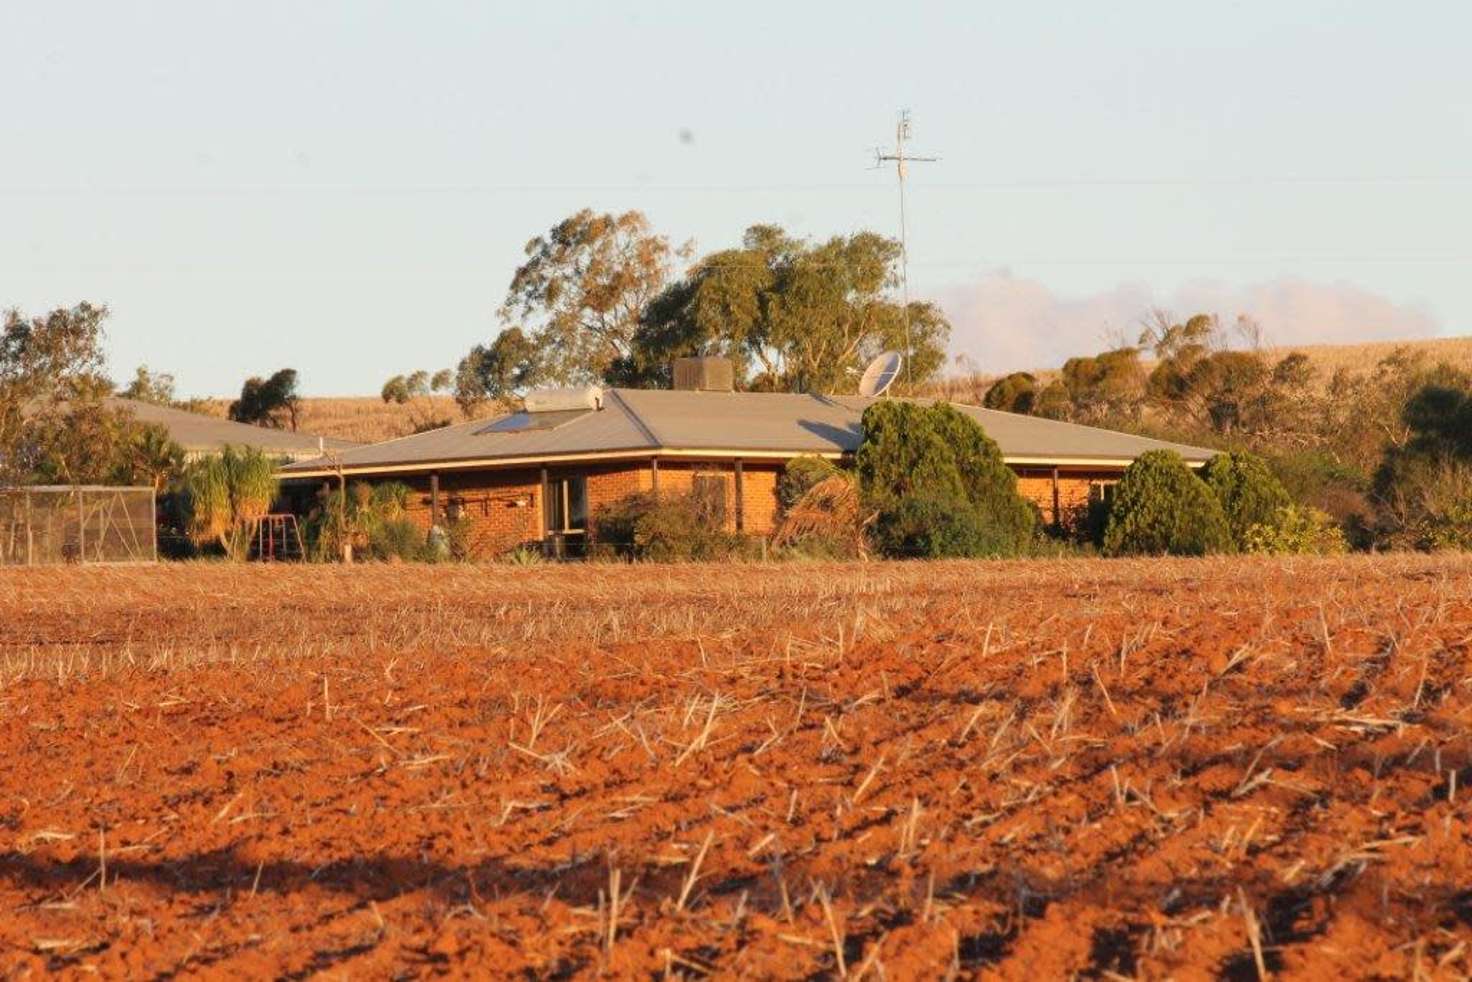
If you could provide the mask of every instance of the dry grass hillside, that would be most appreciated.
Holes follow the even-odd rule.
[[[378,396],[347,397],[310,397],[302,400],[303,414],[298,428],[312,434],[370,443],[410,435],[422,421],[432,418],[445,419],[457,423],[467,419],[450,396],[425,397],[404,405],[384,403]],[[1461,337],[1335,345],[1319,345],[1273,348],[1268,351],[1277,357],[1298,350],[1309,356],[1325,378],[1341,367],[1353,370],[1367,369],[1399,347],[1422,352],[1432,361],[1443,361],[1472,373],[1472,336]],[[936,390],[957,401],[979,403],[996,375],[984,375],[951,377],[939,383]],[[229,399],[211,399],[198,406],[199,410],[223,418]],[[1044,380],[1053,377],[1054,371],[1035,372]],[[484,415],[495,411],[488,406]]]
[[[403,405],[387,403],[377,396],[303,398],[299,428],[302,432],[365,443],[379,442],[412,434],[423,421],[436,418],[457,423],[467,421],[452,397],[446,396],[424,397]],[[214,416],[225,417],[229,399],[210,399],[198,405],[197,410]]]
[[[1300,352],[1308,356],[1319,372],[1319,378],[1327,380],[1338,370],[1361,371],[1371,369],[1384,358],[1400,348],[1422,354],[1432,363],[1445,362],[1456,368],[1472,373],[1472,336],[1342,344],[1275,346],[1266,349],[1267,356],[1274,360],[1293,352]],[[990,385],[1001,375],[981,373],[974,375],[951,376],[935,384],[934,391],[954,400],[979,404]],[[1032,372],[1044,382],[1052,381],[1058,374],[1056,368]]]

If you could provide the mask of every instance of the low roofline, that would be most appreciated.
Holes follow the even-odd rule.
[[[520,467],[559,463],[593,462],[663,458],[690,458],[713,457],[724,459],[786,460],[802,456],[819,456],[831,459],[842,459],[846,454],[838,452],[744,449],[676,449],[643,447],[637,449],[488,458],[456,459],[432,462],[383,463],[360,465],[344,465],[340,472],[346,475],[409,473],[454,470],[472,470]],[[280,471],[281,480],[289,480],[338,476],[339,469],[329,466],[318,468],[294,467]]]
[[[486,470],[573,463],[660,459],[669,458],[774,461],[785,461],[798,457],[815,456],[837,461],[852,456],[852,452],[830,451],[806,451],[721,448],[676,449],[642,448],[610,451],[434,461],[372,464],[313,468],[297,465],[280,471],[281,480],[305,480],[346,476],[418,474],[440,471]],[[1136,459],[1127,457],[1003,456],[1004,464],[1022,467],[1094,468],[1125,469]],[[1206,461],[1187,459],[1186,464],[1193,468],[1203,467]]]
[[[34,485],[0,485],[0,493],[35,492],[105,492],[141,491],[156,492],[156,488],[152,485],[101,485],[89,484],[75,485],[38,484]]]

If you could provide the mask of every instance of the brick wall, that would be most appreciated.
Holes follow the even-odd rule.
[[[521,546],[538,544],[544,535],[540,468],[514,470],[446,471],[440,475],[440,510],[442,523],[457,513],[468,518],[471,528],[471,545],[475,558],[489,558]],[[648,459],[593,466],[549,468],[549,477],[577,473],[586,476],[589,515],[631,494],[653,490],[655,481]],[[775,529],[778,510],[776,487],[783,465],[772,463],[744,463],[742,486],[743,529],[749,534],[768,535]],[[734,531],[736,515],[734,462],[661,459],[657,485],[662,493],[689,493],[696,474],[720,475],[725,481],[727,528]],[[1062,471],[1057,482],[1062,523],[1070,529],[1079,529],[1088,509],[1092,486],[1118,481],[1119,473],[1106,471]],[[1018,492],[1038,506],[1044,524],[1055,523],[1052,470],[1019,468]],[[431,520],[429,474],[418,474],[392,478],[411,487],[407,516],[427,530]],[[314,483],[300,495],[308,507],[318,484]]]
[[[440,520],[443,525],[454,515],[463,516],[470,526],[470,547],[475,558],[489,558],[521,546],[536,543],[541,539],[540,472],[532,470],[506,471],[446,471],[439,478]],[[430,480],[429,475],[414,475],[400,479],[412,489],[407,516],[427,531],[431,523]]]
[[[618,501],[632,494],[652,490],[652,477],[650,461],[637,459],[614,467],[606,467],[581,471],[587,476],[587,491],[589,516],[596,515],[601,507]]]
[[[771,533],[775,525],[777,508],[776,483],[782,467],[778,464],[743,463],[742,486],[742,510],[743,532],[760,535]],[[662,459],[659,466],[659,489],[662,493],[681,494],[691,492],[696,474],[721,476],[725,481],[727,529],[735,531],[736,509],[735,462],[703,462]]]
[[[1079,529],[1087,516],[1092,487],[1099,484],[1116,482],[1120,475],[1117,471],[1060,471],[1058,479],[1058,505],[1062,524],[1068,529]],[[1060,516],[1054,512],[1053,482],[1051,470],[1018,469],[1018,490],[1021,495],[1038,506],[1044,523],[1051,525],[1060,520]]]

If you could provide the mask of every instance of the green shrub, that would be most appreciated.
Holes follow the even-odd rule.
[[[1472,551],[1472,503],[1462,502],[1445,509],[1434,515],[1428,515],[1421,519],[1416,528],[1416,547],[1433,551]]]
[[[929,407],[941,437],[953,449],[964,492],[976,511],[981,524],[987,531],[988,544],[981,554],[1013,554],[1025,549],[1032,538],[1039,516],[1037,508],[1018,493],[1016,473],[1005,464],[998,445],[988,437],[980,424],[953,406],[941,403]]]
[[[1348,545],[1343,531],[1326,513],[1314,508],[1290,504],[1282,507],[1273,515],[1271,522],[1254,524],[1247,529],[1241,547],[1242,551],[1255,554],[1282,555],[1338,555],[1347,551]],[[1467,530],[1472,533],[1472,524]]]
[[[881,507],[886,507],[911,494],[921,494],[944,500],[960,501],[965,495],[954,452],[943,440],[928,407],[897,400],[881,400],[870,405],[862,415],[863,438],[854,459],[862,493],[868,501]]]
[[[1214,456],[1202,470],[1201,476],[1215,494],[1225,515],[1234,546],[1244,551],[1249,530],[1255,527],[1273,526],[1280,511],[1293,503],[1289,494],[1262,458],[1246,452],[1235,451]]]
[[[910,495],[897,500],[890,508],[880,512],[874,527],[875,545],[887,556],[910,558],[960,558],[999,554],[995,533],[985,525],[976,509],[957,506],[955,502],[922,495]]]
[[[825,458],[811,455],[795,457],[787,463],[777,482],[776,492],[780,509],[784,514],[797,504],[810,489],[829,477],[842,472],[836,465]]]
[[[975,420],[946,403],[923,406],[893,399],[872,403],[863,415],[864,438],[856,455],[856,469],[866,512],[876,515],[871,534],[879,551],[896,556],[980,556],[1017,555],[1029,546],[1035,523],[1035,510],[1018,494],[1015,474],[1004,464],[999,449]]]
[[[368,549],[365,558],[384,560],[421,561],[427,558],[426,536],[423,530],[409,518],[395,517],[376,521],[368,531]]]
[[[501,561],[509,565],[522,566],[533,566],[542,564],[546,558],[543,552],[538,548],[526,546],[518,546],[501,555]]]
[[[187,465],[181,478],[178,500],[182,513],[184,530],[196,546],[217,544],[231,560],[248,559],[251,546],[251,535],[259,519],[269,512],[278,490],[275,461],[256,448],[227,446],[221,454],[200,458]]]
[[[1128,467],[1116,489],[1104,537],[1103,550],[1108,555],[1203,555],[1231,550],[1231,533],[1220,503],[1205,482],[1193,474],[1179,455],[1170,450],[1154,450],[1145,452]]]
[[[636,525],[641,516],[658,506],[658,497],[652,492],[638,492],[604,504],[590,517],[590,543],[605,549],[612,549],[628,557],[633,558]]]
[[[399,559],[409,561],[424,560],[427,554],[425,533],[406,515],[411,489],[399,482],[372,484],[358,480],[348,485],[345,494],[338,488],[319,495],[317,506],[308,515],[304,528],[308,558],[317,561],[331,561],[341,558],[343,543],[351,543],[356,559]]]
[[[1026,372],[1014,372],[994,382],[988,389],[983,398],[983,407],[1020,414],[1031,414],[1037,402],[1039,391],[1036,377]]]

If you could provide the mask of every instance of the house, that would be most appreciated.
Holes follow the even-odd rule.
[[[501,549],[558,539],[574,544],[586,537],[590,518],[599,508],[637,491],[700,491],[725,504],[725,525],[732,530],[763,535],[773,530],[778,517],[777,480],[787,461],[801,455],[817,455],[836,460],[851,457],[861,442],[861,415],[873,398],[731,391],[728,383],[701,389],[699,379],[722,378],[718,373],[683,378],[686,387],[669,390],[589,389],[530,394],[522,411],[365,446],[282,468],[283,487],[298,511],[306,511],[320,487],[340,479],[397,480],[411,487],[410,516],[426,526],[467,517],[484,549]],[[980,423],[1018,475],[1020,492],[1038,506],[1045,522],[1070,522],[1144,451],[1163,448],[1176,451],[1195,467],[1207,462],[1213,451],[1063,422],[968,406],[957,406]]]
[[[251,425],[171,407],[120,397],[108,397],[104,401],[108,408],[124,410],[131,413],[138,422],[163,426],[172,440],[181,446],[189,459],[220,453],[227,446],[244,446],[257,449],[268,455],[294,461],[319,457],[326,451],[345,451],[363,445],[348,441],[286,430]]]

